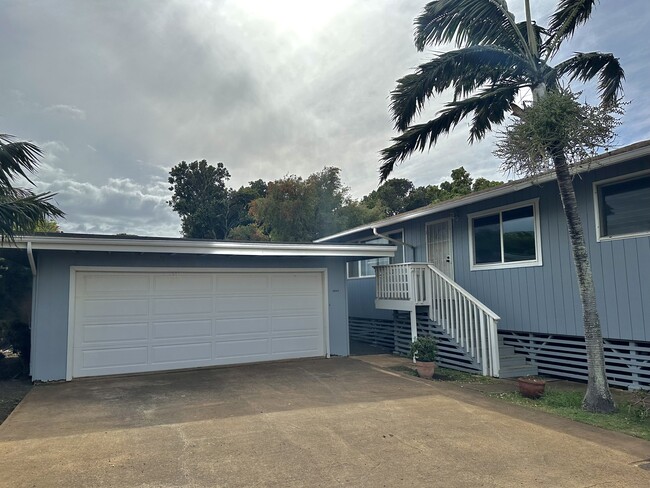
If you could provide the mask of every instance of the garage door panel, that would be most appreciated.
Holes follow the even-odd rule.
[[[189,315],[198,314],[208,314],[212,312],[213,308],[211,295],[203,297],[172,297],[156,298],[152,299],[153,307],[153,313],[156,315],[171,315],[185,314]]]
[[[302,357],[316,354],[319,349],[319,337],[315,335],[312,336],[277,338],[272,339],[272,355],[298,354],[291,357]]]
[[[270,281],[270,288],[276,292],[281,292],[293,294],[299,294],[322,288],[322,275],[319,273],[278,273],[271,276]]]
[[[82,325],[82,343],[114,342],[140,340],[147,340],[149,327],[147,322],[140,323],[86,324]]]
[[[325,352],[323,286],[321,272],[293,272],[289,273],[256,271],[246,272],[101,272],[77,271],[74,313],[73,373],[74,377],[139,372],[304,357],[322,356]]]
[[[209,274],[187,274],[175,273],[173,274],[166,274],[154,275],[153,282],[153,289],[154,293],[181,295],[204,294],[212,293],[213,285],[213,275]]]
[[[270,352],[270,343],[268,338],[260,338],[256,339],[233,340],[215,343],[215,356],[218,358],[239,358],[268,357]]]
[[[175,363],[185,363],[195,361],[206,361],[212,359],[212,342],[201,342],[203,343],[182,344],[164,345],[152,346],[152,364],[163,364],[172,365]]]
[[[128,296],[135,292],[136,293],[149,290],[150,280],[148,274],[138,274],[134,273],[128,274],[104,273],[106,274],[84,274],[77,282],[77,289],[83,291],[85,296],[127,295]]]
[[[125,367],[128,366],[146,366],[148,362],[148,346],[142,346],[140,347],[114,348],[92,349],[83,351],[81,355],[81,365],[83,369],[102,368],[117,366]]]
[[[265,316],[257,317],[233,319],[231,318],[215,320],[215,332],[216,336],[238,334],[263,333],[268,333],[269,325],[269,319]]]
[[[272,296],[271,299],[270,309],[273,314],[287,314],[310,312],[316,311],[320,313],[322,310],[322,295],[317,295],[304,295],[297,297],[294,295],[290,295]]]
[[[274,332],[287,332],[291,333],[298,332],[312,332],[321,330],[314,325],[318,318],[318,315],[297,315],[299,316],[271,317],[271,330]]]
[[[204,319],[202,320],[165,321],[155,322],[152,323],[152,339],[175,339],[187,337],[191,338],[202,337],[212,337],[212,319]]]
[[[89,299],[84,302],[82,308],[82,312],[85,317],[90,319],[95,318],[112,318],[122,316],[147,316],[149,312],[149,304],[148,299],[110,299],[106,300],[94,299]]]
[[[224,273],[216,277],[216,293],[225,295],[232,294],[265,294],[268,290],[268,276],[257,273]]]
[[[269,307],[269,297],[266,295],[249,295],[245,296],[217,296],[215,299],[215,311],[220,315],[230,315],[234,314],[238,316],[242,314],[255,314],[259,315],[261,311],[265,315]]]

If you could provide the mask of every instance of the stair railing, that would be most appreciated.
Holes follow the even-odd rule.
[[[428,277],[427,283],[429,302],[429,317],[435,322],[465,350],[482,368],[483,375],[498,377],[500,368],[499,359],[499,348],[497,328],[500,317],[463,288],[432,265],[427,265]]]

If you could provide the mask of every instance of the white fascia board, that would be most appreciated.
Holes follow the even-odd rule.
[[[392,217],[353,228],[315,240],[314,243],[322,243],[361,232],[385,227],[437,213],[508,194],[536,185],[543,184],[556,179],[554,171],[543,174],[511,182],[498,187],[488,189],[474,194],[406,212]],[[598,156],[570,168],[572,174],[578,174],[645,156],[650,155],[650,141],[643,141]]]
[[[347,257],[393,257],[397,249],[396,246],[374,245],[293,244],[255,243],[229,242],[213,242],[173,240],[139,239],[109,239],[93,237],[80,237],[30,236],[16,239],[15,244],[3,243],[1,247],[11,247],[26,248],[30,242],[32,250],[115,252],[227,255],[254,256],[303,256],[330,257],[334,256]]]

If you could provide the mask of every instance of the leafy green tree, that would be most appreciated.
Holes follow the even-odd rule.
[[[338,227],[334,232],[355,227],[385,218],[386,216],[383,208],[379,206],[371,208],[362,202],[348,199],[344,205],[337,211],[337,219]]]
[[[237,226],[230,230],[228,237],[229,240],[246,241],[271,241],[270,237],[255,223],[251,223],[249,224]]]
[[[191,238],[224,239],[228,231],[227,219],[228,215],[228,191],[225,183],[231,176],[222,162],[218,163],[216,167],[208,164],[206,160],[189,163],[182,161],[171,169],[168,181],[171,185],[168,189],[173,192],[171,200],[167,202],[181,218],[183,236]]]
[[[524,110],[515,103],[516,98],[530,90],[534,105],[551,93],[559,91],[563,81],[587,81],[597,78],[601,100],[604,107],[616,105],[621,90],[624,73],[619,61],[612,54],[596,52],[578,53],[554,65],[550,64],[563,42],[571,38],[577,28],[589,19],[597,0],[560,0],[547,28],[531,21],[529,0],[525,0],[526,20],[518,23],[504,0],[436,0],[428,3],[415,23],[415,45],[422,52],[426,47],[454,43],[457,48],[437,55],[400,80],[391,95],[391,109],[396,128],[401,134],[393,138],[393,144],[382,151],[381,180],[387,179],[396,164],[403,161],[414,152],[433,146],[441,135],[448,133],[462,120],[471,115],[469,142],[482,139],[494,124],[501,124],[508,113],[521,117]],[[596,304],[592,274],[568,165],[566,139],[559,137],[546,140],[545,152],[556,174],[561,198],[566,216],[582,302],[588,362],[588,388],[582,404],[587,411],[608,412],[616,409],[606,380],[602,335]],[[441,94],[449,89],[453,91],[453,99],[430,121],[417,124],[412,123],[429,99]],[[572,113],[554,112],[556,118],[571,117]]]
[[[64,213],[51,202],[56,194],[48,192],[36,194],[31,190],[14,186],[14,180],[21,177],[31,184],[34,184],[28,176],[36,171],[42,154],[40,148],[30,142],[16,141],[14,137],[6,134],[0,134],[0,240],[8,239],[13,241],[16,235],[29,233],[37,223],[45,219],[63,217]]]
[[[402,178],[394,178],[387,180],[378,188],[363,198],[362,201],[368,208],[376,208],[381,209],[385,217],[396,215],[405,211],[409,195],[415,188],[413,184],[410,180]]]
[[[306,179],[293,175],[268,183],[267,195],[252,202],[250,206],[250,213],[259,227],[274,241],[297,242],[309,242],[340,229],[338,215],[347,197],[348,189],[342,185],[339,168],[327,167],[321,171],[313,174]]]
[[[247,226],[255,222],[249,212],[251,202],[257,199],[265,197],[267,192],[267,185],[263,180],[259,179],[258,180],[249,182],[249,186],[243,186],[236,190],[228,190],[228,205],[227,222],[228,236],[233,229],[243,226]]]

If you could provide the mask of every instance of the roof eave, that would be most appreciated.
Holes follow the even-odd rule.
[[[29,242],[33,250],[107,252],[145,253],[186,254],[243,256],[275,256],[352,257],[392,257],[396,251],[396,246],[358,245],[307,244],[284,244],[262,243],[182,241],[129,239],[101,239],[103,238],[25,236],[16,239],[14,244],[5,242],[0,247],[10,247],[27,248]]]

